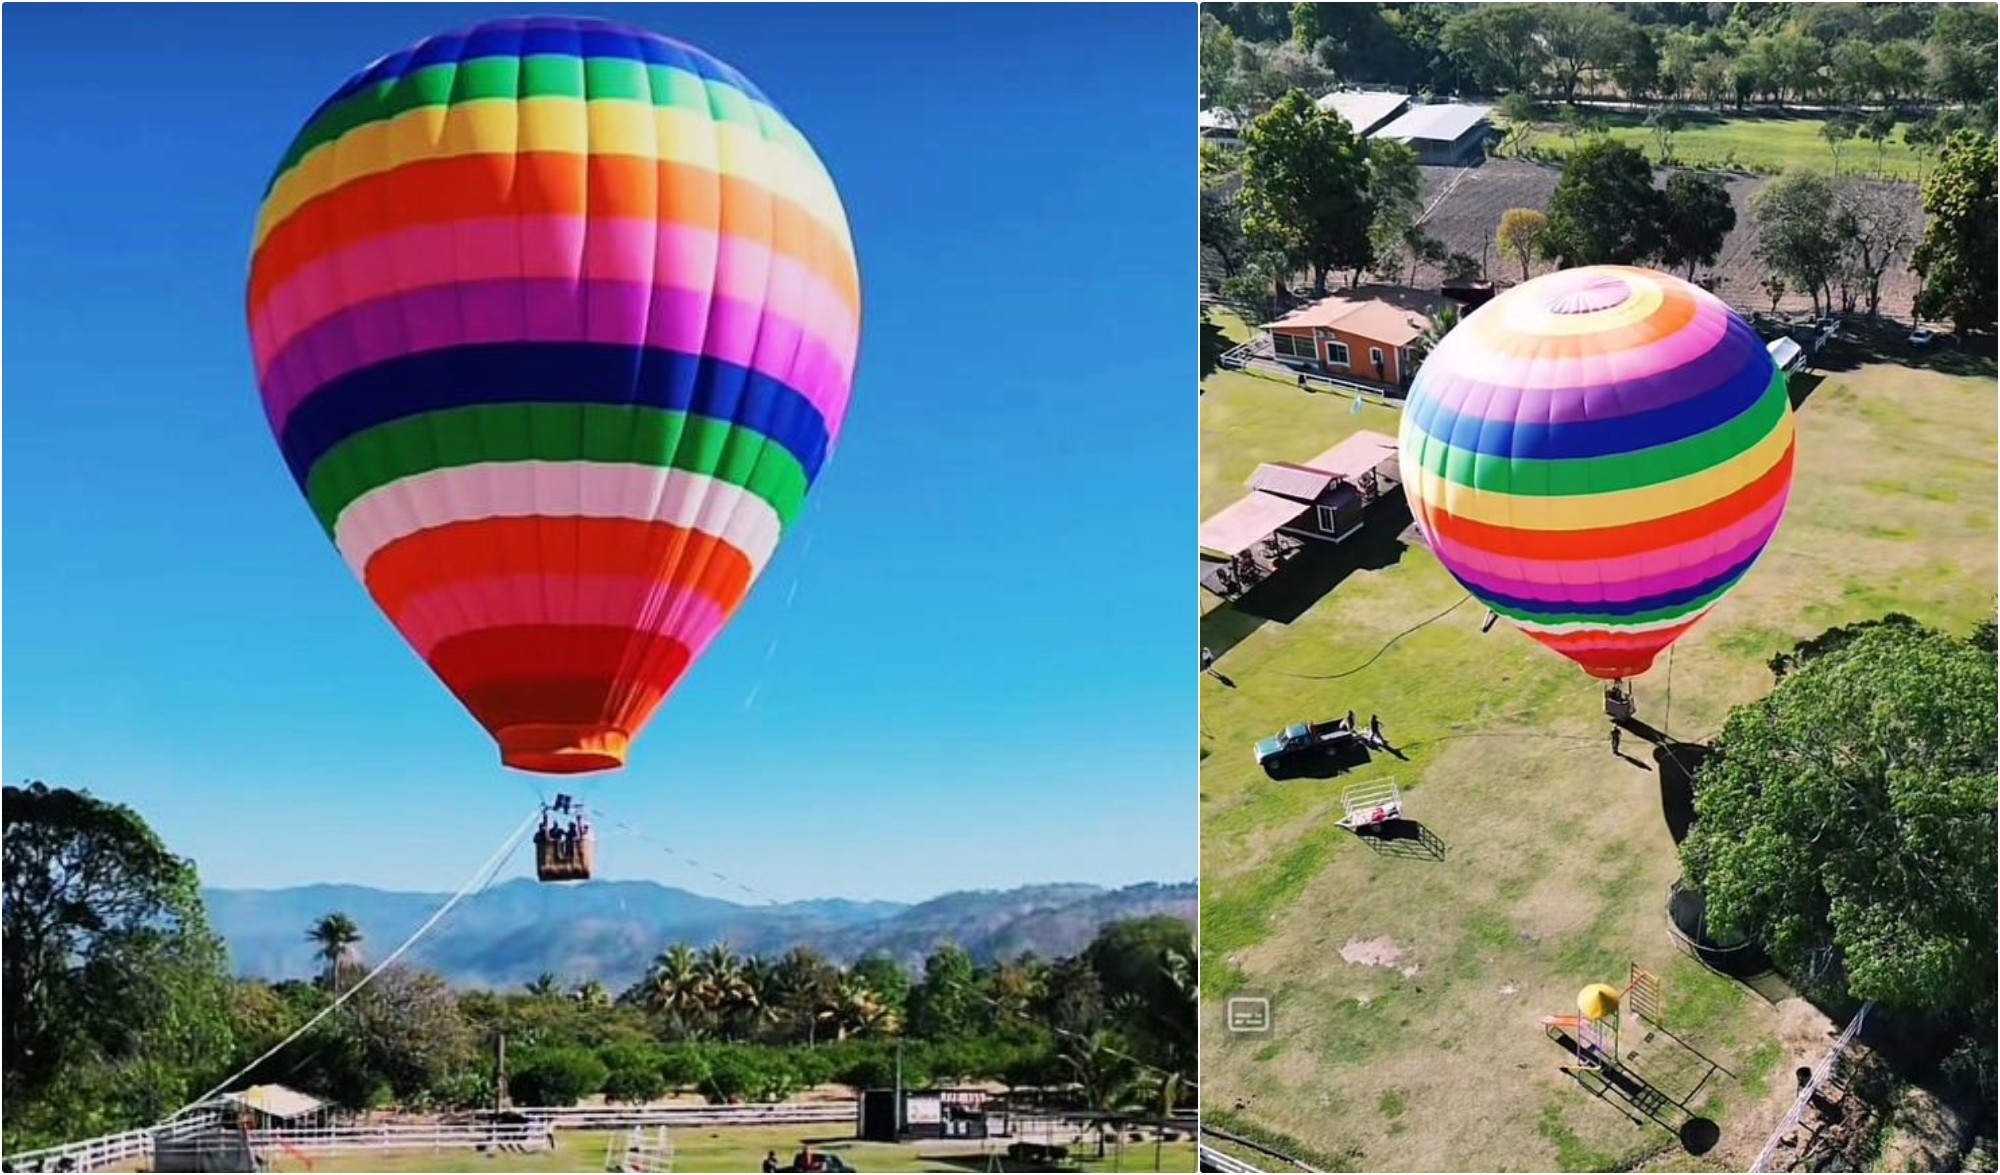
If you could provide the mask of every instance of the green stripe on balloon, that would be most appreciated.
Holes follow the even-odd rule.
[[[292,143],[273,174],[273,185],[308,153],[356,129],[424,108],[477,101],[559,97],[649,102],[657,108],[679,108],[718,122],[736,122],[762,137],[804,150],[803,141],[778,112],[725,83],[708,81],[689,71],[616,57],[579,58],[573,55],[538,55],[525,58],[503,55],[429,66],[365,88],[322,113]]]
[[[578,461],[641,465],[706,475],[745,489],[766,500],[787,526],[798,515],[810,483],[800,463],[790,452],[753,429],[705,416],[626,406],[527,403],[461,408],[410,416],[357,434],[330,451],[308,474],[306,493],[314,513],[330,536],[341,513],[362,496],[392,482],[434,470],[475,464],[527,461],[569,462]]]
[[[1458,485],[1483,491],[1531,497],[1581,496],[1641,489],[1716,469],[1718,452],[1741,456],[1781,428],[1790,402],[1782,374],[1775,376],[1763,395],[1748,410],[1712,430],[1666,445],[1613,456],[1554,460],[1510,459],[1453,447],[1412,424],[1409,430],[1428,441],[1415,447],[1424,470]]]

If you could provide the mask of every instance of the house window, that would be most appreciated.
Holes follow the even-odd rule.
[[[1384,372],[1385,358],[1383,350],[1378,347],[1370,347],[1370,359],[1375,371],[1379,375]]]
[[[1323,533],[1334,534],[1338,533],[1337,526],[1337,516],[1334,507],[1320,504],[1317,508],[1317,515],[1318,527]]]
[[[1316,358],[1311,341],[1288,334],[1274,333],[1272,337],[1275,354],[1282,357],[1309,359]]]
[[[1326,345],[1326,361],[1330,366],[1350,367],[1350,352],[1348,347],[1345,343],[1338,341],[1328,341]]]

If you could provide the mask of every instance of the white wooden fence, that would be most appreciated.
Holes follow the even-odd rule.
[[[850,1124],[856,1120],[856,1108],[836,1102],[711,1106],[621,1107],[519,1107],[510,1111],[530,1120],[525,1125],[481,1122],[393,1123],[258,1130],[248,1133],[250,1147],[260,1151],[296,1150],[305,1153],[476,1148],[527,1150],[547,1148],[552,1130],[585,1130],[666,1127]],[[9,1167],[17,1171],[94,1171],[154,1157],[155,1141],[194,1136],[218,1124],[215,1114],[202,1114],[159,1126],[4,1157]]]

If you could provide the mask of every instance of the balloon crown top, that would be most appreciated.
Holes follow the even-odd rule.
[[[1562,315],[1580,315],[1604,311],[1622,304],[1630,299],[1632,292],[1630,284],[1624,277],[1612,274],[1595,273],[1578,282],[1563,283],[1545,295],[1544,304],[1551,313]]]

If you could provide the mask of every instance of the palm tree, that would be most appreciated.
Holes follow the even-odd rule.
[[[1402,373],[1406,382],[1448,333],[1459,325],[1463,317],[1463,310],[1460,304],[1446,299],[1428,319],[1414,319],[1411,324],[1420,328],[1421,333],[1409,346],[1411,365],[1409,370]]]
[[[793,1027],[803,1029],[808,1047],[816,1045],[819,1022],[830,1018],[833,990],[837,980],[832,968],[811,948],[800,946],[793,948],[782,957],[775,970],[775,1001]]]
[[[744,985],[741,960],[726,944],[716,943],[703,951],[698,961],[704,1003],[710,1013],[719,1019],[724,1018],[740,1005],[744,996]]]
[[[613,1002],[610,992],[600,980],[593,978],[580,983],[571,991],[571,997],[583,1007],[597,1009],[609,1007]]]
[[[1098,1157],[1104,1156],[1106,1126],[1111,1116],[1133,1108],[1139,1079],[1138,1068],[1131,1058],[1116,1047],[1115,1038],[1103,1029],[1097,1029],[1085,1036],[1072,1039],[1059,1057],[1078,1085],[1086,1109],[1097,1115]]]
[[[338,990],[342,970],[358,962],[358,953],[355,949],[364,938],[355,922],[344,913],[336,912],[321,917],[309,929],[305,937],[318,946],[317,957],[326,965],[321,979],[329,990]]]
[[[751,1039],[759,1038],[780,1020],[781,1010],[774,1002],[777,985],[774,966],[761,956],[751,955],[743,959],[741,970],[744,998],[738,1014],[738,1029]]]
[[[524,985],[526,992],[532,997],[539,999],[556,997],[561,991],[561,982],[555,973],[544,971],[535,980]]]
[[[686,943],[677,943],[654,959],[645,982],[650,1009],[666,1016],[685,1035],[693,1035],[704,1009],[703,975],[697,954]]]

